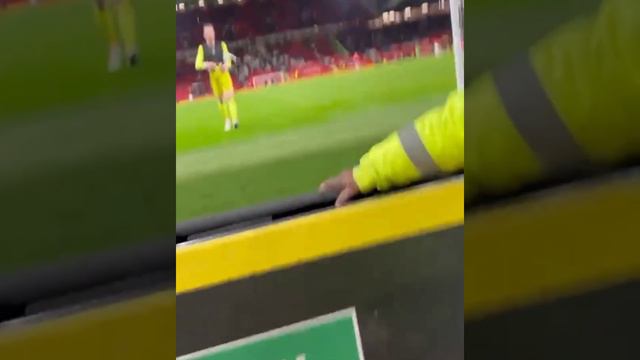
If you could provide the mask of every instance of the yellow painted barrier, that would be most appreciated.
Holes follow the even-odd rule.
[[[33,318],[22,323],[7,324],[0,328],[0,359],[41,359],[46,360],[63,359],[120,360],[161,359],[173,359],[175,352],[175,294],[173,290],[158,293],[94,308],[74,314],[44,319]]]
[[[432,232],[464,224],[464,179],[460,177],[449,181],[431,184],[396,194],[368,200],[342,208],[318,213],[209,241],[179,247],[176,254],[176,293],[188,292],[246,277],[310,261],[398,240],[427,232]]]
[[[640,175],[636,172],[634,176],[614,177],[610,180],[564,186],[472,214],[468,214],[465,226],[465,318],[472,319],[527,306],[565,296],[574,295],[640,278],[640,238],[638,227],[640,212]]]

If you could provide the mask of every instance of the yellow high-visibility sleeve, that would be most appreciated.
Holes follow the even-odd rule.
[[[595,164],[616,164],[626,157],[640,156],[640,108],[637,103],[640,95],[640,0],[603,0],[597,15],[584,19],[579,19],[559,29],[534,47],[531,52],[532,60],[541,82],[558,113],[584,152]]]
[[[464,166],[464,94],[460,92],[454,92],[448,98],[444,105],[428,111],[420,117],[406,129],[394,133],[378,144],[372,147],[370,151],[363,156],[358,166],[353,169],[354,178],[361,192],[366,193],[375,189],[383,191],[394,187],[403,186],[427,177],[442,173],[449,173],[461,170]],[[412,137],[411,133],[417,135]]]
[[[466,108],[472,116],[466,124],[469,134],[467,142],[470,159],[465,170],[465,196],[470,199],[477,195],[493,195],[508,194],[533,183],[576,172],[582,168],[614,165],[640,156],[640,111],[637,102],[640,97],[640,42],[636,41],[640,34],[640,22],[636,21],[640,9],[640,2],[633,0],[603,0],[598,11],[590,16],[577,18],[561,26],[534,45],[516,65],[509,77],[486,74],[473,83],[466,92]]]
[[[440,173],[451,173],[459,171],[464,168],[464,92],[456,91],[450,95],[444,107],[430,111],[417,120],[415,123],[416,128],[428,152],[433,159]]]

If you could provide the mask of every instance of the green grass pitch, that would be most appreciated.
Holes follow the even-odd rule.
[[[160,239],[172,239],[176,227],[166,219],[174,220],[173,198],[174,120],[172,115],[175,103],[175,10],[172,4],[162,7],[154,0],[134,0],[142,66],[113,74],[107,73],[107,44],[96,17],[92,0],[60,0],[0,11],[0,40],[2,44],[0,59],[0,192],[3,214],[2,246],[0,250],[0,275],[36,264],[61,261],[82,255]]]
[[[452,55],[448,54],[441,57],[410,59],[376,66],[352,72],[345,72],[287,83],[279,86],[239,92],[237,96],[241,125],[238,131],[225,134],[215,99],[209,98],[178,104],[176,110],[176,215],[178,220],[231,210],[302,193],[314,191],[323,179],[355,164],[364,152],[391,132],[410,122],[426,110],[441,103],[455,86],[455,78]]]

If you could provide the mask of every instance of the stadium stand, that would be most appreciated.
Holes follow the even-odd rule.
[[[15,7],[27,5],[32,5],[38,2],[37,0],[0,0],[0,10]]]
[[[270,0],[264,1],[248,1],[213,7],[197,7],[177,12],[177,56],[176,101],[191,99],[203,94],[190,92],[194,83],[200,80],[193,67],[195,49],[201,40],[201,24],[207,22],[214,23],[219,38],[225,40],[237,58],[232,74],[235,86],[239,89],[278,82],[274,80],[263,81],[267,73],[274,79],[293,79],[318,75],[336,70],[357,68],[375,63],[392,61],[408,57],[433,55],[436,42],[441,49],[449,47],[448,13],[440,8],[444,5],[439,2],[430,2],[427,13],[421,5],[413,8],[413,17],[404,15],[404,20],[400,20],[400,12],[392,9],[381,15],[359,3],[344,4],[340,2]],[[391,13],[395,13],[393,22],[388,20]],[[208,84],[200,84],[203,88],[208,89]]]

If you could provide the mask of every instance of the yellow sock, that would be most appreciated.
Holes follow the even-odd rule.
[[[120,32],[124,45],[124,50],[128,57],[136,53],[137,49],[137,45],[135,23],[135,12],[130,0],[120,0],[116,6],[116,16]]]
[[[226,103],[222,102],[219,102],[219,108],[224,120],[229,119],[228,106],[227,108]]]
[[[226,102],[227,110],[228,115],[234,122],[238,120],[238,116],[237,105],[234,98],[232,98]]]
[[[113,45],[118,43],[118,35],[115,24],[113,11],[110,10],[104,3],[105,2],[98,1],[98,7],[97,12],[99,20],[106,34],[109,44]]]

